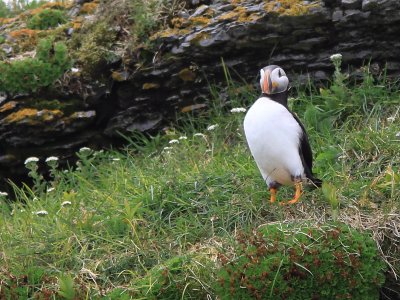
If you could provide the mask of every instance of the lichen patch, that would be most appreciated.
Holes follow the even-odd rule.
[[[320,6],[317,2],[307,3],[301,0],[274,0],[272,1],[265,1],[264,9],[268,12],[274,12],[280,15],[293,16],[305,15],[308,14],[311,8]]]
[[[39,111],[36,109],[29,108],[25,108],[10,114],[0,122],[6,124],[18,123],[22,123],[20,122],[26,123],[30,125],[34,125],[39,124],[45,122],[49,122],[62,117],[63,113],[59,110],[50,110],[44,109]]]

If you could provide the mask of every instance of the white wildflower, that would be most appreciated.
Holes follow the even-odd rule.
[[[211,125],[207,127],[208,132],[209,131],[212,131],[219,126],[217,125],[219,124],[213,124],[215,125]]]
[[[339,54],[334,54],[330,56],[330,60],[333,62],[338,62],[336,61],[340,62],[342,59],[342,55],[338,53]]]
[[[60,160],[57,158],[59,157],[51,156],[47,158],[46,158],[45,162],[48,163],[49,162],[56,161]]]
[[[77,68],[72,67],[71,70],[72,73],[78,73],[80,70]]]
[[[395,121],[395,117],[393,116],[389,117],[387,119],[388,122],[394,122]]]
[[[49,193],[55,190],[55,188],[53,187],[48,188],[47,191],[46,189],[47,193]]]
[[[33,212],[33,213],[39,216],[43,216],[48,215],[48,212],[45,210],[39,210],[41,211]]]
[[[71,201],[65,201],[61,203],[61,205],[62,207],[67,206],[72,204]]]
[[[24,163],[25,165],[29,164],[33,162],[35,162],[35,163],[39,161],[39,158],[35,157],[30,157],[26,159]]]
[[[185,140],[188,138],[185,136],[181,136],[180,135],[179,140]]]
[[[169,144],[175,144],[179,143],[179,140],[175,139],[173,139],[169,141]]]
[[[172,150],[174,148],[172,147],[164,147],[163,150],[168,151],[168,150]]]
[[[201,137],[205,138],[206,136],[204,134],[200,133],[196,133],[192,136],[197,137]]]
[[[232,113],[242,113],[246,112],[246,109],[242,107],[236,107],[238,108],[233,108],[229,111]]]
[[[398,138],[400,138],[400,132],[397,132],[395,136]]]
[[[0,197],[5,197],[9,195],[7,194],[9,193],[5,192],[0,191]]]
[[[80,154],[81,153],[86,152],[91,152],[89,151],[93,150],[88,147],[83,147],[79,149]]]

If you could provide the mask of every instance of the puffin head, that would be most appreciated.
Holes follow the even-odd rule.
[[[288,90],[289,80],[286,74],[282,68],[276,65],[270,65],[261,69],[260,72],[261,77],[260,82],[262,93],[269,95],[281,93]]]

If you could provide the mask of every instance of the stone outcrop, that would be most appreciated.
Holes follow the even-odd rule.
[[[170,28],[158,32],[149,38],[154,47],[151,58],[138,66],[138,57],[132,56],[128,62],[116,59],[109,67],[102,70],[102,74],[111,78],[106,84],[87,80],[72,80],[51,97],[59,99],[60,105],[55,108],[45,102],[40,105],[30,97],[0,97],[0,176],[7,177],[24,173],[23,162],[25,158],[33,155],[41,157],[56,155],[68,159],[81,146],[101,147],[117,141],[121,133],[126,134],[133,131],[154,132],[174,120],[176,113],[206,108],[210,100],[209,83],[225,84],[223,65],[232,70],[231,74],[252,83],[256,82],[259,69],[268,64],[278,64],[286,70],[291,79],[304,83],[310,78],[316,81],[328,79],[333,70],[329,57],[335,53],[342,53],[344,65],[350,67],[357,75],[357,68],[371,61],[373,72],[380,73],[385,67],[389,75],[395,76],[400,74],[400,2],[396,0],[330,0],[318,1],[272,0],[268,1],[254,0],[223,1],[215,0],[210,2],[192,1],[191,8],[172,20]],[[9,52],[9,45],[3,44],[4,52]],[[74,85],[80,88],[70,92]],[[76,1],[79,6],[86,1]],[[67,34],[74,34],[72,28]],[[71,11],[78,12],[75,6]]]

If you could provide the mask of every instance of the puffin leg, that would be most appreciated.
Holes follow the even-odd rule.
[[[270,193],[270,203],[274,203],[276,200],[277,188],[272,187],[269,189]]]
[[[296,179],[295,182],[295,194],[293,199],[288,201],[287,203],[289,204],[293,204],[299,201],[300,198],[302,194],[302,184],[301,180]]]
[[[274,182],[270,182],[268,185],[270,193],[270,203],[274,203],[276,200],[276,195],[278,190],[281,185],[277,182],[273,181]]]

